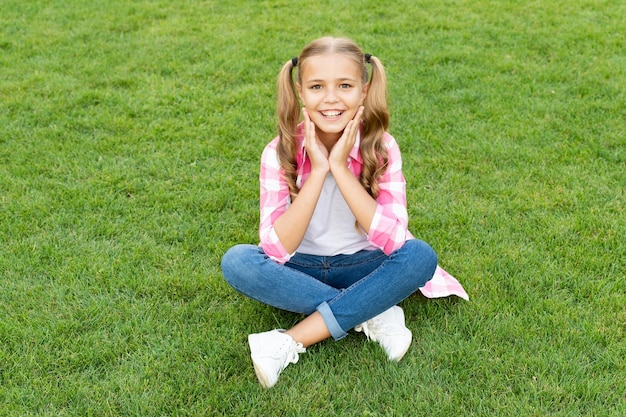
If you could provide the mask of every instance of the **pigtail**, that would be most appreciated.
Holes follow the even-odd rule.
[[[292,70],[297,64],[297,59],[295,58],[285,63],[281,70],[277,81],[278,95],[278,103],[277,107],[278,115],[278,121],[279,141],[277,147],[278,158],[281,166],[293,201],[298,192],[298,188],[296,184],[297,172],[296,149],[296,129],[299,121],[300,113],[300,108],[297,94],[292,76]]]
[[[387,105],[387,98],[386,77],[383,65],[378,58],[367,54],[365,58],[371,65],[372,69],[370,83],[367,95],[364,101],[364,110],[360,150],[364,163],[360,178],[361,185],[375,198],[379,195],[377,180],[386,170],[388,163],[388,156],[382,138],[389,125],[389,113]]]

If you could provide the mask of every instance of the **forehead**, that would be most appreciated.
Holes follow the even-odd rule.
[[[344,55],[333,53],[325,54],[312,56],[306,59],[300,66],[300,77],[303,83],[309,80],[326,80],[349,79],[360,80],[360,68],[358,64]]]

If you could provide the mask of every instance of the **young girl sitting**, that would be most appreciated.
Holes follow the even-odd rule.
[[[437,256],[429,245],[413,237],[407,229],[408,222],[405,188],[400,150],[395,140],[387,131],[389,117],[386,100],[386,78],[382,63],[375,57],[365,53],[351,40],[326,37],[314,41],[305,47],[299,56],[285,63],[279,75],[278,88],[279,135],[264,149],[261,160],[260,183],[260,245],[238,245],[230,249],[222,259],[223,274],[230,285],[246,296],[281,309],[306,314],[306,318],[288,330],[275,330],[249,335],[248,339],[255,372],[261,384],[269,388],[275,384],[280,374],[289,363],[295,363],[306,348],[331,336],[336,340],[343,338],[352,329],[379,343],[391,361],[399,361],[411,345],[412,333],[406,326],[403,311],[397,304],[419,289],[427,296],[459,295],[467,299],[467,294],[456,280],[437,267]],[[295,84],[291,73],[297,68]],[[371,79],[368,75],[367,64],[371,65]]]

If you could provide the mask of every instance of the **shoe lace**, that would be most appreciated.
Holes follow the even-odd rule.
[[[397,329],[394,325],[387,322],[378,317],[374,317],[358,326],[357,330],[362,331],[366,336],[369,340],[380,341],[382,336],[387,336],[392,334],[397,333]]]
[[[278,350],[279,356],[285,360],[282,361],[284,365],[282,368],[284,369],[288,363],[297,363],[299,359],[299,353],[305,353],[306,350],[301,343],[296,342],[292,340],[285,340],[280,346]]]

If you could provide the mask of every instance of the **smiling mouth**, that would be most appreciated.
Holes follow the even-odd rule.
[[[337,111],[321,111],[322,116],[329,118],[335,118],[340,116],[344,113],[343,112]]]

